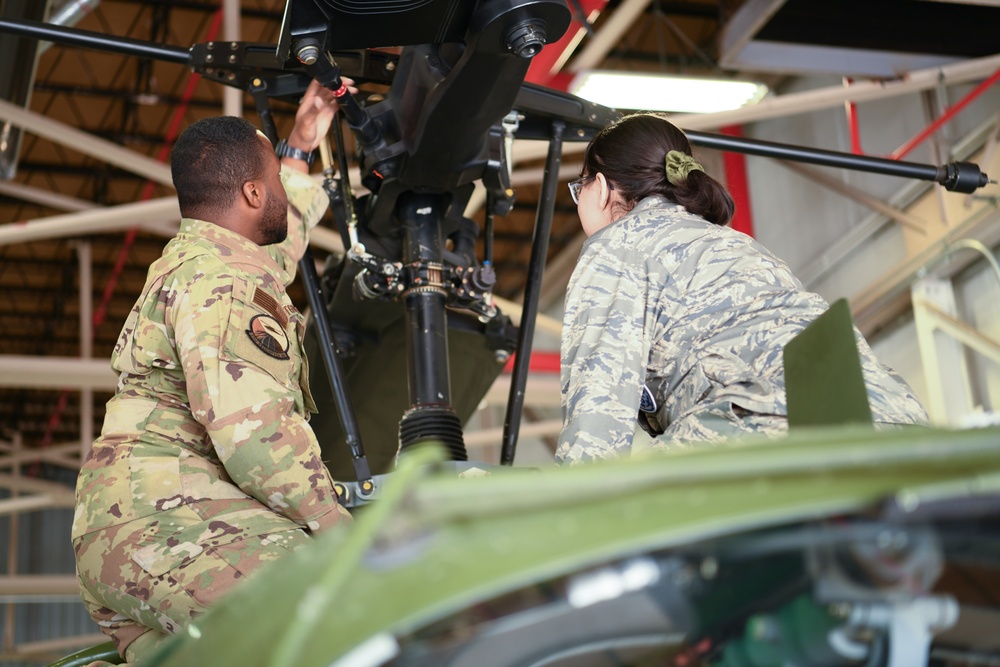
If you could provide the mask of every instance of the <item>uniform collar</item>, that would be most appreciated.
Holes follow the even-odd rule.
[[[181,241],[188,240],[211,246],[219,258],[226,263],[252,264],[264,269],[275,276],[284,284],[290,282],[287,272],[275,261],[266,248],[261,246],[237,233],[210,222],[189,218],[183,218],[176,238]]]
[[[651,195],[639,201],[633,209],[618,219],[594,233],[586,240],[585,245],[589,244],[592,241],[605,235],[609,235],[615,233],[607,230],[616,229],[621,231],[621,223],[633,220],[637,215],[643,211],[660,207],[683,209],[680,205],[672,201],[661,195]]]

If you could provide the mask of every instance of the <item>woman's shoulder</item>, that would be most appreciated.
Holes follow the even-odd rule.
[[[652,196],[642,200],[632,211],[620,220],[619,232],[624,237],[628,237],[629,244],[639,242],[644,246],[657,252],[671,248],[684,247],[706,243],[717,244],[720,239],[731,239],[737,243],[743,243],[745,236],[729,228],[712,224],[701,217],[691,213],[683,207],[661,196]]]

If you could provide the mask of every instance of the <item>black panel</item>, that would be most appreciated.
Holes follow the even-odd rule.
[[[470,16],[477,3],[467,0],[291,0],[293,19],[300,6],[314,3],[328,18],[327,49],[346,49],[402,46],[426,43],[438,43],[459,41],[463,38]]]
[[[837,47],[963,57],[981,57],[995,54],[1000,46],[1000,37],[997,30],[1000,25],[1000,7],[919,0],[839,0],[835,2],[820,2],[816,0],[788,0],[755,36],[755,40]]]

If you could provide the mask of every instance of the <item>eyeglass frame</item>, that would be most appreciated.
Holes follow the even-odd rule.
[[[575,179],[567,184],[570,191],[572,199],[575,205],[579,205],[579,194],[582,190],[584,183],[596,177],[596,173],[595,175],[585,176]],[[609,181],[608,186],[610,190],[615,190],[614,186]]]

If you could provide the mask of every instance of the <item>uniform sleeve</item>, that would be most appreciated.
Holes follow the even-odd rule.
[[[589,245],[576,268],[567,294],[562,343],[561,387],[562,391],[563,426],[555,458],[559,463],[575,463],[618,456],[630,452],[637,423],[637,415],[650,347],[646,324],[649,284],[643,262],[629,262],[627,252],[616,252],[605,247]]]
[[[247,494],[291,520],[314,531],[338,524],[350,516],[339,504],[313,432],[296,406],[298,369],[283,364],[294,364],[295,357],[281,348],[298,355],[297,340],[286,345],[266,313],[256,326],[273,333],[278,343],[270,346],[254,344],[250,331],[239,330],[250,313],[234,292],[241,280],[221,271],[197,276],[178,297],[170,315],[187,384],[188,401],[194,418],[206,428],[219,458],[234,483]],[[251,348],[260,350],[260,359],[236,358],[232,351],[245,336]]]
[[[282,166],[281,179],[286,191],[289,206],[288,213],[288,233],[284,242],[267,246],[270,256],[290,275],[290,282],[294,279],[298,261],[304,255],[308,242],[309,231],[318,223],[329,206],[329,199],[322,187],[308,175]]]

